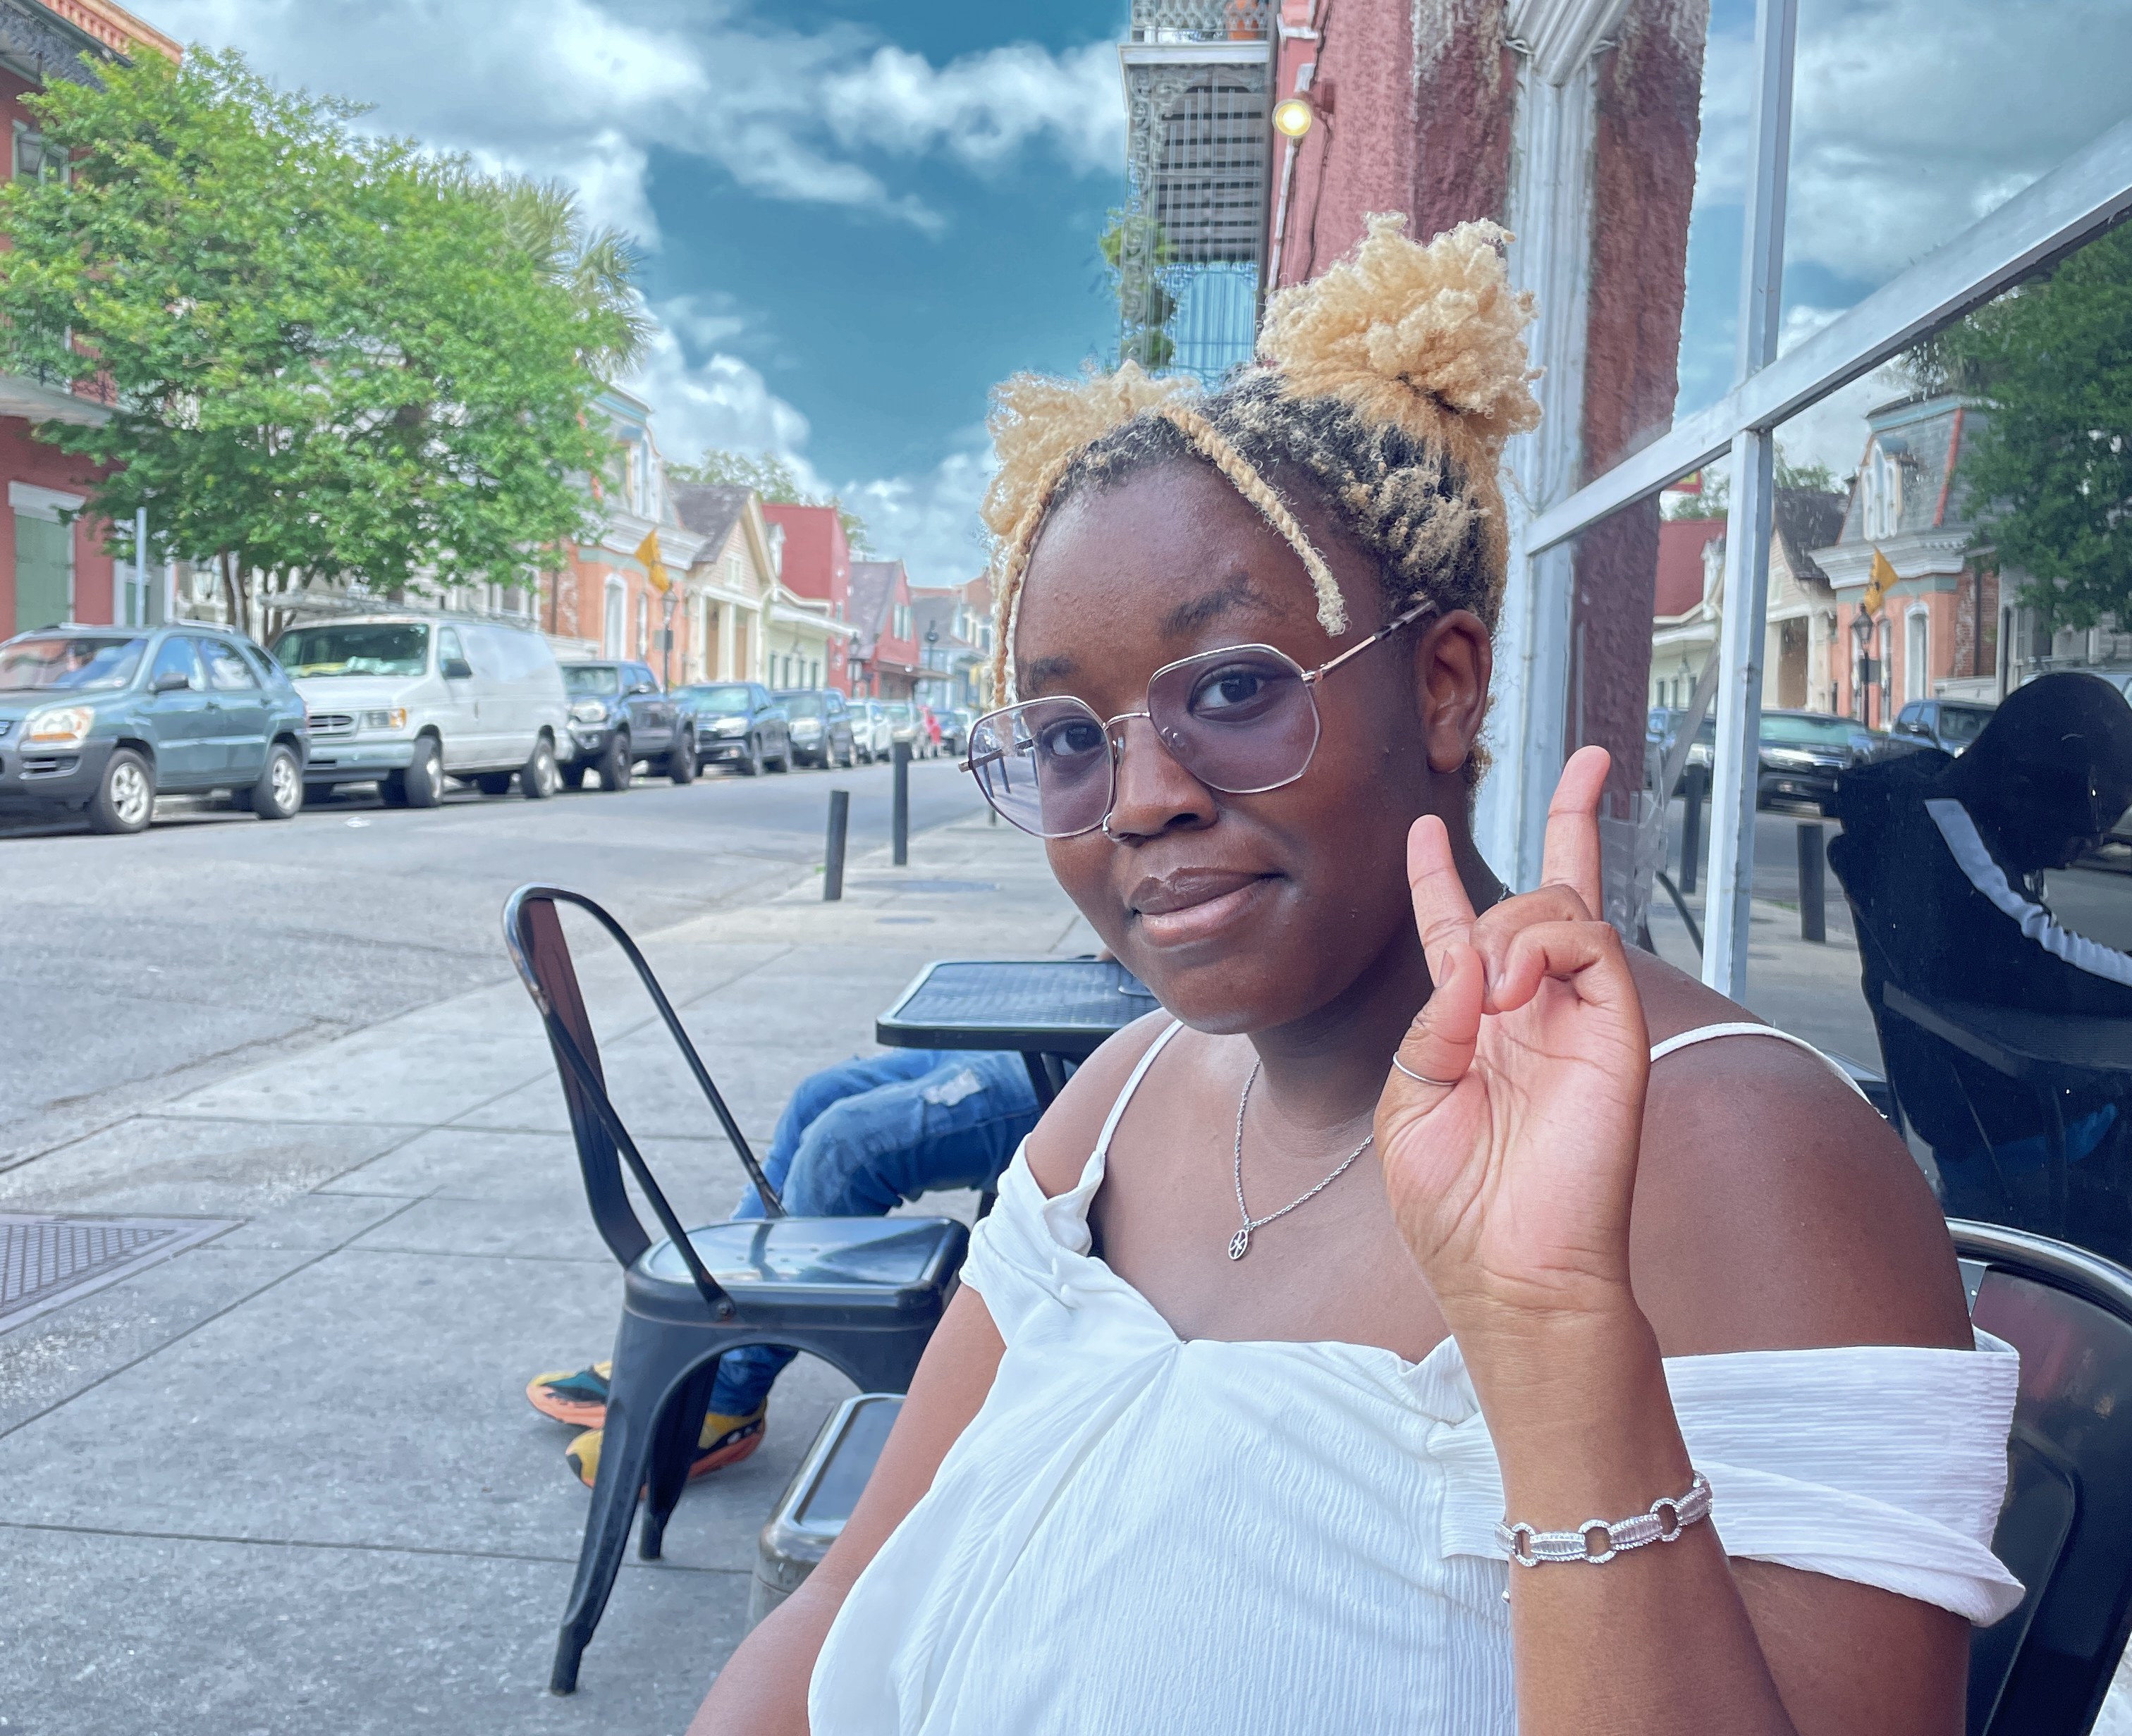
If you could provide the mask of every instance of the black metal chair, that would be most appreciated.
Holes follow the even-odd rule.
[[[2020,1384],[2010,1449],[2010,1483],[1993,1549],[2028,1590],[2021,1605],[2000,1623],[1972,1634],[1966,1724],[1970,1736],[2086,1736],[2098,1714],[2132,1625],[2132,1271],[2058,1241],[1993,1225],[1950,1220],[1976,1325],[2015,1345],[2021,1354]]]
[[[657,1560],[666,1522],[682,1490],[720,1355],[754,1342],[788,1346],[821,1357],[866,1392],[905,1392],[944,1307],[968,1242],[966,1226],[948,1218],[796,1218],[788,1216],[641,954],[617,921],[588,898],[561,889],[530,885],[512,894],[505,908],[506,943],[543,1019],[557,1062],[591,1211],[601,1235],[624,1268],[623,1315],[613,1355],[605,1433],[581,1554],[555,1659],[550,1690],[569,1694],[617,1574],[641,1488],[647,1494],[639,1555]],[[557,905],[574,904],[605,928],[631,962],[766,1206],[767,1217],[685,1230],[610,1101]],[[623,1180],[625,1163],[666,1236],[655,1244],[636,1218]]]

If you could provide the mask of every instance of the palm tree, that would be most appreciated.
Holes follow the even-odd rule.
[[[574,190],[560,182],[511,175],[478,184],[500,210],[510,236],[550,280],[569,292],[588,333],[579,355],[585,366],[603,380],[612,380],[641,360],[657,327],[633,281],[641,259],[637,249],[619,229],[609,225],[593,229],[587,223]]]

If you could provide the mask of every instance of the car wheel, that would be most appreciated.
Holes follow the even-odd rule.
[[[574,763],[569,765],[559,768],[559,776],[561,787],[572,791],[582,791],[585,781],[588,768],[583,763]]]
[[[598,763],[603,789],[610,792],[627,789],[631,779],[633,760],[631,740],[627,731],[618,731],[611,737],[607,749]]]
[[[528,800],[546,800],[554,795],[559,785],[559,769],[551,741],[545,736],[539,737],[527,761],[518,774],[522,796]]]
[[[759,738],[750,737],[745,754],[737,763],[737,768],[743,776],[752,777],[761,776],[764,769],[764,760]]]
[[[136,833],[146,828],[152,818],[154,795],[153,772],[146,758],[133,750],[122,748],[113,751],[88,808],[89,822],[95,832],[105,834]]]
[[[675,784],[682,785],[694,782],[698,769],[698,750],[694,732],[691,730],[684,732],[679,742],[667,755],[667,774]]]
[[[475,778],[476,785],[485,796],[502,796],[508,794],[511,784],[512,773],[485,773]]]
[[[269,820],[285,820],[294,817],[303,807],[305,792],[295,750],[286,743],[276,743],[270,748],[267,761],[258,781],[243,794],[246,806],[258,818]]]
[[[405,770],[393,774],[384,786],[387,799],[391,805],[432,809],[440,804],[445,788],[439,743],[434,736],[418,737],[412,761]]]
[[[793,769],[794,760],[793,751],[788,742],[783,753],[775,762],[775,770],[781,775],[790,774]]]

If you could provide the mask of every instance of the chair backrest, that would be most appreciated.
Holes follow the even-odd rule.
[[[1967,1719],[1969,1736],[2082,1736],[2096,1720],[2132,1626],[2132,1272],[2062,1242],[1999,1226],[1955,1220],[1949,1225],[1971,1288],[1975,1323],[2018,1348],[2022,1364],[2010,1454],[2009,1490],[1994,1539],[1994,1551],[2028,1589],[2021,1605],[2000,1623],[1972,1635]]]
[[[722,1319],[732,1313],[732,1301],[711,1276],[607,1096],[594,1036],[556,906],[566,902],[584,911],[606,929],[635,970],[772,1218],[784,1216],[784,1207],[642,955],[618,923],[592,899],[563,889],[527,885],[507,899],[503,918],[507,947],[544,1021],[560,1077],[590,1206],[598,1230],[619,1262],[627,1267],[651,1244],[627,1195],[622,1170],[626,1163],[705,1300]]]

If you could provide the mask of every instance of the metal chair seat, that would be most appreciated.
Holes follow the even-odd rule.
[[[968,1240],[968,1228],[956,1220],[928,1217],[787,1218],[708,1225],[689,1231],[687,1240],[703,1265],[735,1305],[736,1320],[760,1329],[814,1326],[833,1316],[884,1330],[922,1322],[929,1331],[939,1290],[958,1268]],[[626,1278],[627,1305],[642,1312],[699,1324],[704,1303],[679,1247],[670,1239],[655,1243],[630,1264]]]

